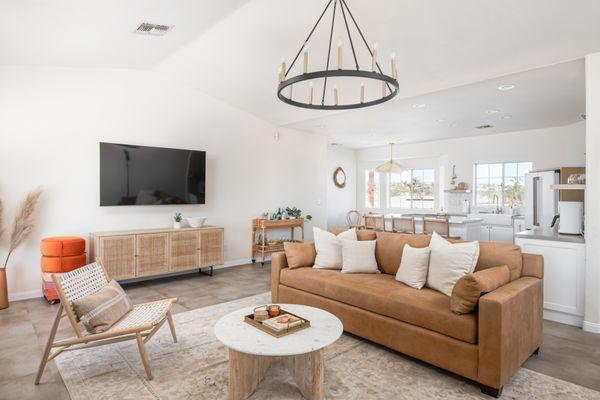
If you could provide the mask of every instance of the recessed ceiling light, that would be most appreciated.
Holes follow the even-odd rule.
[[[504,85],[498,86],[498,90],[503,91],[507,91],[511,90],[515,88],[515,85],[513,84],[506,84]]]
[[[489,109],[484,112],[487,114],[495,114],[499,112],[499,110],[493,109]]]
[[[445,122],[447,120],[443,119],[437,119],[436,122],[441,123]]]
[[[421,103],[416,103],[418,104],[413,104],[412,107],[417,109],[419,108],[423,108],[427,106],[427,104]]]
[[[512,117],[512,115],[504,115],[500,118],[503,119],[511,119]]]
[[[486,129],[493,128],[493,125],[486,124],[484,125],[477,126],[474,128],[479,129]]]
[[[173,25],[155,24],[143,22],[134,30],[134,33],[139,34],[145,35],[162,36],[169,32],[173,27]]]
[[[456,127],[460,124],[458,123],[454,122],[449,125],[451,127]]]

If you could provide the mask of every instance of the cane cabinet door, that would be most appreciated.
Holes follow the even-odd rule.
[[[199,267],[199,231],[181,231],[179,232],[171,232],[169,241],[171,262],[170,263],[170,271],[174,272],[192,269]]]
[[[143,234],[137,235],[136,277],[159,274],[168,272],[169,266],[169,242],[168,233],[157,233],[155,234]]]

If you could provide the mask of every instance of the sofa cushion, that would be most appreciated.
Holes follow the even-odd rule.
[[[472,312],[475,308],[482,294],[490,292],[510,282],[510,271],[506,265],[490,268],[467,275],[458,280],[452,291],[450,302],[451,311],[460,314],[464,314]]]
[[[427,235],[404,234],[385,232],[377,232],[377,243],[375,252],[378,265],[380,270],[386,274],[396,275],[398,269],[400,265],[404,245],[408,244],[412,247],[419,248],[428,247],[431,236]],[[503,262],[494,264],[500,266]]]
[[[311,267],[315,264],[316,252],[314,243],[284,242],[284,249],[286,256],[289,268],[307,267]]]
[[[281,284],[318,295],[427,329],[470,343],[477,343],[477,317],[475,313],[459,315],[450,311],[450,297],[444,295],[431,289],[425,288],[418,290],[396,281],[394,275],[384,274],[371,274],[367,275],[347,274],[332,270],[319,270],[310,268],[286,269],[281,270]]]
[[[517,245],[508,243],[492,242],[480,242],[479,246],[480,246],[479,258],[476,266],[475,271],[479,271],[501,265],[507,265],[510,271],[510,280],[512,281],[521,277],[522,268],[523,264],[521,248]]]

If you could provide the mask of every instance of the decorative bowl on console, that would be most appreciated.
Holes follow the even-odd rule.
[[[207,217],[191,217],[187,218],[187,221],[190,226],[191,227],[196,228],[201,227],[205,224],[206,218]]]

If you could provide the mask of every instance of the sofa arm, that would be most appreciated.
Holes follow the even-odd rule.
[[[479,358],[478,379],[479,383],[499,390],[520,367],[540,346],[542,342],[543,318],[543,280],[533,277],[522,277],[507,284],[481,297],[479,303],[478,319],[479,339]]]
[[[277,252],[271,254],[271,277],[272,301],[277,304],[278,300],[278,291],[280,280],[280,274],[281,270],[288,267],[287,260],[285,252]]]

